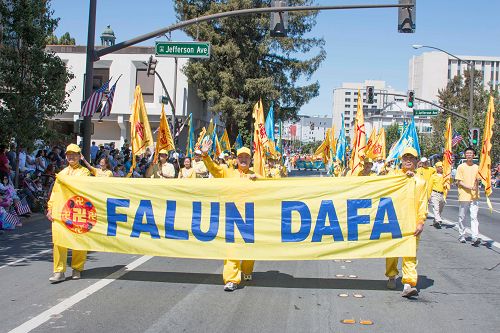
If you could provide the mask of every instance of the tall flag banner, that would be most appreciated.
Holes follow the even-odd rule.
[[[336,160],[341,166],[345,166],[346,164],[346,152],[347,144],[345,128],[344,120],[344,116],[342,113],[342,126],[337,140],[336,149]]]
[[[215,131],[214,132],[214,136],[213,134],[214,140],[214,155],[217,159],[223,151],[219,140],[217,135]]]
[[[280,153],[284,153],[282,151],[282,121],[280,118],[279,122],[278,137],[276,141],[276,150],[280,152]]]
[[[108,94],[107,95],[107,99],[103,107],[102,108],[99,119],[100,118],[101,119],[105,116],[110,116],[111,111],[114,99],[115,89],[116,91],[116,85],[122,75],[120,75],[111,88]]]
[[[241,134],[242,133],[238,133],[238,134],[235,141],[234,147],[236,150],[242,148],[243,146],[243,142]]]
[[[362,105],[362,97],[358,88],[358,95],[357,110],[355,122],[354,135],[354,141],[352,145],[351,157],[349,165],[350,169],[349,174],[352,175],[357,175],[358,172],[362,170],[363,166],[363,160],[365,156],[366,142],[366,135]]]
[[[136,156],[145,153],[147,147],[153,145],[154,140],[148,118],[147,111],[145,106],[141,89],[139,85],[137,85],[135,90],[134,99],[132,106],[132,113],[130,117],[131,131],[130,129],[131,136],[132,158],[132,165],[128,177],[130,177],[136,165]]]
[[[175,134],[175,138],[179,137],[180,134],[186,125],[187,124],[189,123],[190,119],[190,118],[192,114],[190,114],[182,123],[180,127],[177,130]]]
[[[332,139],[333,137],[332,132],[334,133],[335,132],[335,128],[333,126],[332,128],[328,128],[326,131],[325,139],[317,149],[314,154],[314,155],[318,156],[322,156],[322,159],[325,164],[325,166],[332,157],[332,147],[335,143]]]
[[[450,188],[451,182],[452,158],[452,151],[453,143],[452,132],[451,117],[447,117],[446,128],[444,136],[445,142],[443,158],[443,185],[444,183],[443,190],[443,196],[446,201],[447,194]]]
[[[190,113],[189,118],[189,132],[187,145],[186,150],[187,157],[192,158],[194,155],[195,148],[194,133],[194,128],[193,124],[192,113]]]
[[[266,132],[268,139],[272,141],[273,142],[275,141],[274,130],[274,125],[275,127],[274,120],[274,102],[271,102],[271,105],[268,113],[266,118],[265,127]]]
[[[199,135],[195,146],[195,150],[200,149],[202,142],[207,132],[205,127],[203,127]]]
[[[377,131],[376,128],[373,128],[371,132],[370,136],[367,143],[366,144],[365,152],[367,157],[371,157],[369,156],[368,155],[369,150],[370,152],[371,147],[374,143],[376,139],[377,135]]]
[[[269,140],[266,134],[264,120],[264,113],[263,109],[262,100],[260,100],[254,105],[253,112],[254,126],[253,145],[254,151],[253,160],[254,170],[257,174],[264,175],[266,174],[265,169],[266,160],[266,156],[265,147],[268,146]]]
[[[228,134],[227,129],[225,129],[223,134],[220,140],[220,144],[222,151],[230,150],[231,148],[231,147]]]
[[[399,158],[406,147],[413,147],[417,152],[420,156],[420,148],[419,143],[418,136],[415,125],[414,119],[412,116],[412,120],[406,128],[402,134],[400,138],[393,146],[389,152],[387,159],[390,160],[394,160]]]
[[[98,89],[92,93],[92,94],[87,100],[84,104],[79,116],[84,116],[82,117],[88,116],[92,117],[97,110],[98,107],[101,102],[102,98],[107,90],[111,79],[106,82]]]
[[[493,134],[494,116],[495,109],[494,106],[494,99],[492,95],[490,95],[488,109],[485,121],[485,125],[483,133],[482,147],[481,152],[479,167],[479,173],[480,179],[483,184],[485,188],[485,192],[487,199],[487,203],[490,209],[490,213],[492,210],[492,206],[489,197],[492,193],[491,182],[491,156],[492,142],[491,142]]]
[[[213,118],[211,118],[210,121],[209,125],[206,131],[206,135],[209,136],[213,135],[214,130],[215,126],[214,125]]]
[[[366,151],[366,157],[368,157],[376,160],[379,159],[385,160],[386,153],[385,134],[385,129],[381,128],[376,136],[369,146]],[[370,138],[369,142],[372,139]]]
[[[159,156],[159,152],[164,149],[168,151],[175,150],[175,146],[166,117],[164,108],[164,104],[162,104],[162,109],[160,119],[160,124],[159,128],[157,132],[157,139],[154,159],[153,163],[157,163]]]

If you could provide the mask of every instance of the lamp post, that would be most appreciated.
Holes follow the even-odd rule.
[[[470,87],[469,112],[468,119],[469,125],[469,131],[473,126],[473,109],[474,87],[474,65],[471,61],[467,61],[460,58],[442,49],[433,46],[423,45],[413,45],[411,46],[415,49],[426,48],[434,49],[447,54],[448,55],[458,60],[467,64],[469,71],[470,80],[469,89]]]

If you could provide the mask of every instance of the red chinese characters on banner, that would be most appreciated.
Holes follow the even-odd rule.
[[[68,200],[62,210],[61,216],[61,220],[69,230],[80,235],[89,231],[94,227],[97,222],[96,209],[90,200],[82,196],[74,196]]]

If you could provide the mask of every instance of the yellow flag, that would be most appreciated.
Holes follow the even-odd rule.
[[[215,139],[215,151],[214,153],[216,158],[218,158],[223,151],[217,135],[216,134],[214,135]]]
[[[165,113],[164,108],[164,104],[162,104],[162,109],[160,119],[160,125],[157,134],[157,141],[155,150],[154,163],[157,163],[158,159],[159,152],[164,149],[168,151],[175,150],[175,146],[170,130]]]
[[[213,118],[211,118],[210,121],[209,125],[206,131],[206,135],[208,136],[212,135],[215,127],[214,128]]]
[[[444,136],[445,142],[443,157],[443,189],[444,191],[443,196],[446,201],[447,194],[450,188],[451,181],[452,159],[452,134],[451,117],[448,117],[446,124],[446,128]]]
[[[227,129],[225,129],[224,133],[220,140],[220,144],[222,151],[230,150],[231,148],[231,147],[227,131]]]
[[[374,127],[371,132],[371,134],[369,138],[367,143],[366,144],[365,153],[366,151],[366,156],[369,157],[368,155],[370,150],[372,146],[375,142],[377,135],[377,131]]]
[[[269,141],[266,134],[265,129],[264,114],[262,102],[260,99],[254,106],[253,112],[254,126],[254,135],[253,139],[254,151],[253,160],[254,170],[257,174],[264,175],[266,174],[265,170],[266,158],[265,146]]]
[[[147,147],[153,145],[153,137],[146,110],[140,86],[137,84],[134,96],[134,101],[132,105],[132,113],[130,118],[131,130],[132,162],[131,172],[133,172],[135,165],[135,156],[145,153]]]
[[[195,146],[195,150],[196,150],[200,149],[202,141],[205,136],[207,131],[205,127],[203,127],[198,137],[197,142]]]
[[[314,154],[316,156],[320,156],[325,164],[326,165],[330,159],[331,159],[333,154],[332,147],[335,144],[334,135],[335,130],[333,126],[332,128],[327,128],[325,138],[321,145],[318,147]]]
[[[385,134],[385,132],[384,128],[381,128],[368,149],[368,146],[365,152],[366,152],[366,157],[368,157],[377,160],[377,159],[381,159],[385,160],[386,156]]]
[[[363,167],[362,163],[365,156],[366,140],[366,135],[365,128],[363,111],[362,106],[362,96],[358,88],[358,93],[357,112],[355,121],[354,134],[350,162],[349,166],[350,168],[349,175],[357,175]]]
[[[483,134],[482,147],[480,159],[479,170],[479,175],[481,181],[485,187],[485,193],[487,197],[487,202],[491,212],[492,208],[491,203],[488,197],[492,194],[491,181],[491,152],[492,144],[491,140],[493,135],[494,115],[493,115],[495,111],[494,106],[494,101],[493,96],[490,95],[489,103],[485,123]]]

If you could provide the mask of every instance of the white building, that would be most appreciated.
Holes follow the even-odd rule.
[[[150,124],[153,131],[158,128],[162,105],[159,101],[162,95],[166,95],[159,80],[155,75],[147,76],[147,62],[150,56],[155,54],[154,47],[144,47],[130,47],[104,56],[94,64],[93,90],[97,89],[111,77],[110,87],[121,74],[121,77],[117,84],[110,118],[106,117],[99,123],[99,114],[95,114],[92,120],[94,128],[94,133],[91,140],[100,143],[115,142],[120,146],[127,137],[130,141],[130,125],[129,120],[136,84],[141,86]],[[174,86],[175,58],[158,58],[156,70],[163,79],[170,96],[175,102],[177,119],[183,120],[192,112],[195,130],[206,126],[213,115],[208,110],[207,105],[200,100],[196,93],[196,88],[189,84],[187,78],[182,72],[182,68],[188,60],[179,57],[177,73],[177,90]],[[84,94],[84,81],[86,58],[86,46],[76,46],[56,45],[47,47],[63,60],[74,77],[67,85],[67,90],[70,94],[69,108],[65,112],[54,119],[53,126],[63,133],[72,134],[74,129],[74,124],[78,120]],[[184,149],[187,136],[187,125],[179,138],[179,148]],[[165,105],[166,116],[170,118],[172,111],[170,106]],[[217,124],[221,124],[220,120],[216,118]]]
[[[299,115],[299,121],[287,121],[283,123],[282,136],[283,140],[291,141],[312,142],[323,141],[325,137],[327,129],[332,127],[332,118],[319,116],[313,116]]]
[[[438,90],[446,88],[448,81],[459,75],[464,75],[464,72],[468,69],[468,65],[464,62],[456,59],[443,52],[434,51],[422,53],[420,56],[415,56],[409,60],[409,80],[408,85],[410,89],[415,90],[415,96],[427,100],[437,102]],[[457,55],[457,57],[463,60],[474,64],[474,75],[481,78],[485,88],[489,88],[490,83],[495,89],[499,83],[499,77],[500,57]]]
[[[342,115],[344,115],[345,127],[347,136],[353,136],[353,128],[357,110],[358,94],[358,89],[359,89],[363,99],[363,108],[365,112],[371,110],[381,110],[388,105],[392,103],[402,103],[405,101],[405,97],[387,95],[386,93],[399,94],[406,96],[406,92],[397,91],[386,85],[385,81],[366,80],[362,83],[343,83],[342,86],[333,90],[333,110],[332,114],[333,122],[336,126],[336,136],[339,133],[342,121]],[[366,104],[366,86],[374,86],[374,104]]]

